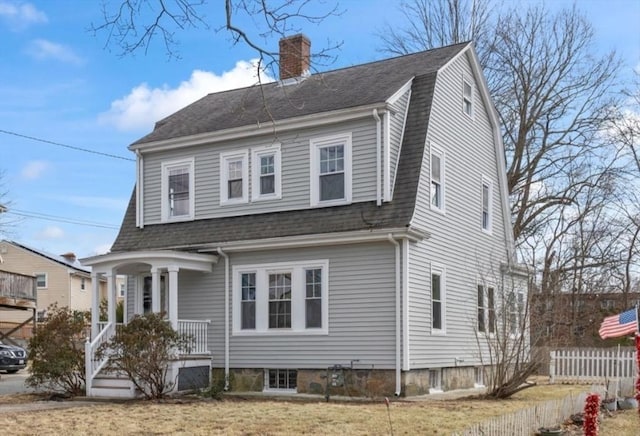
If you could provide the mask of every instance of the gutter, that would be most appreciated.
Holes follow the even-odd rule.
[[[396,326],[396,342],[395,371],[395,378],[396,386],[394,395],[397,397],[401,394],[401,326],[400,318],[401,314],[401,286],[400,273],[401,269],[400,260],[400,244],[396,241],[391,233],[388,234],[388,239],[395,247],[395,304]]]
[[[225,376],[224,391],[229,391],[229,362],[230,358],[229,353],[229,339],[230,335],[229,328],[229,296],[230,292],[229,285],[229,257],[219,246],[217,251],[225,260],[225,301],[224,305],[225,309],[225,335],[224,339],[225,343],[224,358],[224,372]]]
[[[144,170],[144,166],[143,157],[139,149],[135,151],[137,157],[136,164],[136,226],[142,229],[144,226],[143,213],[144,215],[143,206],[143,195],[144,189],[143,182]]]
[[[381,157],[382,153],[381,146],[382,148],[381,127],[381,119],[379,115],[377,109],[373,109],[373,116],[376,122],[376,205],[380,207],[382,203],[381,198],[381,182],[382,184],[381,175]]]

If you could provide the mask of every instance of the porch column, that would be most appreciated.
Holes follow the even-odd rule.
[[[152,284],[152,313],[160,313],[161,309],[160,284],[160,276],[159,271],[157,267],[151,268]]]
[[[108,305],[107,309],[108,317],[107,321],[110,323],[116,323],[115,308],[115,304],[114,281],[114,277],[112,272],[110,272],[105,274],[107,279],[107,297]]]
[[[179,267],[173,265],[168,267],[169,279],[169,319],[174,330],[178,330],[178,277]]]
[[[99,306],[100,304],[100,274],[93,272],[91,273],[92,287],[92,292],[93,294],[91,310],[91,341],[99,334],[98,328],[98,324],[100,320]]]

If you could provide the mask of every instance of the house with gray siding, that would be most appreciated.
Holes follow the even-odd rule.
[[[164,312],[175,329],[192,335],[197,345],[172,365],[178,389],[187,389],[220,378],[228,390],[363,395],[413,395],[482,384],[487,361],[479,338],[493,334],[499,296],[507,292],[515,303],[511,319],[523,316],[522,305],[526,299],[526,276],[516,263],[510,221],[504,157],[499,124],[471,42],[312,75],[308,73],[310,41],[302,34],[280,40],[280,79],[272,83],[210,94],[158,122],[152,132],[128,146],[137,156],[136,186],[111,253],[82,260],[96,277],[105,277],[109,285],[109,321],[94,324],[88,354],[115,332],[115,275],[127,274],[127,318],[148,312]],[[87,395],[136,395],[131,385],[112,386],[101,375],[101,361],[87,359]]]

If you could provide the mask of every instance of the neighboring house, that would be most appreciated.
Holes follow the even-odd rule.
[[[66,306],[73,310],[80,310],[85,311],[91,309],[93,300],[91,268],[82,265],[71,252],[60,255],[54,255],[13,241],[4,240],[0,242],[0,254],[3,260],[2,270],[36,277],[37,312],[40,320],[44,317],[49,306],[55,303],[60,307]],[[0,321],[21,323],[30,315],[26,312],[13,311],[9,312],[0,312]],[[100,298],[106,298],[106,281],[100,285]]]
[[[523,315],[522,304],[526,299],[526,273],[515,264],[503,151],[499,124],[471,42],[309,76],[309,42],[302,34],[280,41],[280,80],[274,83],[211,94],[158,122],[152,132],[128,147],[137,155],[136,188],[111,253],[82,260],[98,275],[128,274],[127,315],[164,311],[176,330],[193,333],[197,348],[174,365],[180,390],[208,380],[208,373],[224,377],[231,390],[283,391],[323,394],[330,384],[340,393],[371,395],[407,395],[481,385],[484,372],[476,339],[493,333],[498,292],[508,293],[514,304],[512,320]],[[87,396],[114,395],[100,378],[101,363],[93,361],[88,369]],[[94,323],[94,339],[89,353],[116,331],[112,323],[102,330]]]

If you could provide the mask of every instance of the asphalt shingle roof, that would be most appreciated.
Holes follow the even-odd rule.
[[[159,122],[152,133],[139,140],[136,144],[232,128],[269,120],[264,102],[268,102],[272,117],[277,120],[317,113],[383,102],[413,77],[412,93],[397,171],[393,201],[377,206],[375,202],[363,202],[340,206],[197,220],[185,222],[146,225],[142,229],[135,227],[135,190],[132,196],[118,236],[112,247],[112,252],[206,245],[236,241],[372,229],[408,227],[413,214],[433,93],[438,69],[467,47],[469,43],[464,43],[391,59],[334,71],[312,76],[299,85],[283,87],[272,84],[264,86],[264,101],[259,89],[249,88],[209,95]]]

